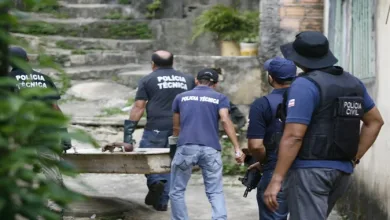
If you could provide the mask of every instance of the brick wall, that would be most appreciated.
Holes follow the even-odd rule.
[[[283,29],[287,29],[294,30],[298,32],[301,31],[312,30],[319,31],[323,31],[323,0],[280,0],[279,17],[280,15],[280,27]]]

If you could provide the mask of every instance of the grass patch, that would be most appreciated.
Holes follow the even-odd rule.
[[[152,39],[152,33],[150,29],[146,23],[133,22],[113,23],[102,23],[98,22],[85,25],[77,26],[73,26],[68,24],[54,23],[48,23],[41,21],[26,21],[13,28],[12,26],[11,32],[27,34],[34,35],[57,35],[79,37],[93,37],[115,39]]]
[[[76,49],[71,51],[72,55],[82,55],[86,54],[86,51],[80,49]]]
[[[127,101],[126,106],[131,106],[135,101],[135,99],[133,98],[129,98]],[[146,111],[144,111],[144,114],[146,114]]]
[[[221,141],[222,149],[223,172],[223,175],[244,175],[247,169],[247,167],[246,166],[242,166],[236,163],[234,158],[233,149],[234,149],[233,146],[230,141],[226,139],[222,139]]]
[[[56,43],[56,47],[63,49],[71,50],[75,49],[73,45],[71,45],[65,41],[57,41]]]
[[[124,113],[121,109],[121,108],[116,107],[112,107],[110,108],[106,108],[102,110],[103,114],[99,116],[109,116],[122,114]]]

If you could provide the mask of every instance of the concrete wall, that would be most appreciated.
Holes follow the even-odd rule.
[[[297,33],[308,30],[323,31],[323,0],[261,0],[260,5],[260,40],[259,57],[260,63],[264,63],[268,59],[277,55],[281,56],[280,50],[279,48],[281,44],[294,40]],[[270,87],[266,84],[262,84],[263,90],[266,93]],[[266,76],[263,74],[262,78],[265,79]]]
[[[216,4],[223,4],[232,6],[237,3],[239,8],[242,10],[258,10],[260,0],[190,0],[179,1],[177,0],[163,0],[162,3],[163,9],[159,13],[159,20],[153,20],[151,23],[151,28],[156,36],[155,49],[166,49],[171,51],[176,54],[185,55],[220,55],[220,51],[219,42],[209,33],[199,37],[193,44],[189,43],[192,36],[194,19],[204,11]]]
[[[260,97],[264,94],[261,89],[262,80],[258,60],[254,57],[232,57],[210,56],[193,56],[177,55],[174,62],[175,68],[185,73],[191,74],[195,76],[202,69],[206,67],[218,67],[222,69],[223,77],[218,89],[222,93],[226,94],[233,103],[239,106],[241,110],[247,113],[247,109],[254,99]]]
[[[351,220],[358,219],[362,219],[383,220],[390,219],[389,210],[390,212],[390,167],[389,163],[390,147],[390,136],[388,135],[390,131],[390,103],[388,99],[388,87],[390,80],[390,63],[388,57],[388,51],[390,51],[390,43],[388,40],[390,37],[390,22],[386,24],[387,15],[390,3],[390,0],[377,0],[376,24],[377,72],[376,83],[368,85],[370,94],[375,98],[376,104],[385,120],[385,124],[373,147],[364,156],[354,173],[352,186],[344,199],[340,202],[339,206],[342,210]]]

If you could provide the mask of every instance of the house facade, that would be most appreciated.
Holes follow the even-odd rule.
[[[351,219],[369,219],[382,220],[389,219],[390,203],[390,165],[388,164],[390,152],[390,102],[388,97],[390,85],[390,59],[388,53],[390,49],[390,0],[282,0],[278,1],[272,0],[262,0],[260,4],[261,18],[261,35],[260,58],[261,62],[275,55],[280,55],[279,46],[284,43],[293,40],[296,34],[305,30],[313,30],[322,31],[328,37],[332,51],[339,60],[338,64],[364,82],[370,94],[375,101],[385,121],[383,128],[374,145],[367,153],[356,168],[350,190],[338,205],[341,214]]]

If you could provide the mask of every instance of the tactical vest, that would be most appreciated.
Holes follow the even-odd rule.
[[[319,104],[313,113],[310,124],[303,139],[302,146],[298,155],[298,159],[313,160],[353,160],[357,153],[360,135],[360,121],[364,114],[364,89],[357,78],[346,72],[339,74],[334,74],[318,71],[306,73],[299,76],[307,79],[314,83],[317,87],[320,95],[320,99]],[[284,119],[287,107],[287,94],[284,94],[283,105],[280,118]]]
[[[272,94],[272,93],[265,96],[270,106],[272,114],[272,120],[267,123],[267,127],[266,132],[263,143],[266,149],[266,153],[277,151],[283,132],[283,123],[277,115],[277,111],[280,107],[283,100],[283,98],[282,94]]]

